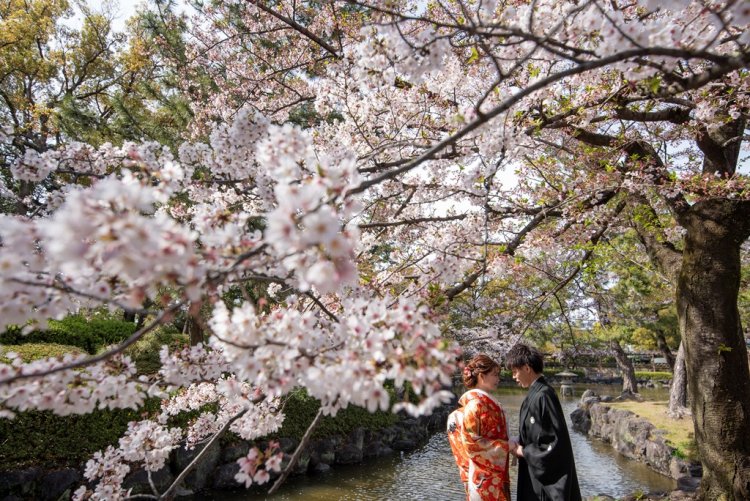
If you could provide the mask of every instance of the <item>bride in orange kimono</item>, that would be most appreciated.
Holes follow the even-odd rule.
[[[448,417],[448,439],[466,489],[467,501],[510,501],[509,464],[509,447],[506,420],[502,406],[490,392],[498,387],[500,366],[485,354],[475,356],[463,369],[463,384],[470,389],[459,398],[459,407]]]

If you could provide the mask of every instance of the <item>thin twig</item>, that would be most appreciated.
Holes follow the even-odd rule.
[[[317,426],[323,415],[323,410],[321,407],[306,431],[299,444],[292,456],[289,463],[280,476],[269,491],[268,494],[271,495],[275,493],[287,478],[298,461],[301,454],[307,445],[312,435],[312,433]]]
[[[219,439],[232,423],[244,415],[249,410],[244,408],[244,410],[235,415],[227,421],[224,425],[209,441],[200,452],[177,477],[166,491],[161,495],[159,499],[170,499],[174,495],[176,490],[185,478],[197,465],[200,461],[207,453],[210,447]]]

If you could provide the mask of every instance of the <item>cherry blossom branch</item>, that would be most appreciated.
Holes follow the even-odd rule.
[[[690,118],[690,114],[691,108],[667,108],[662,110],[651,112],[642,112],[631,110],[625,107],[616,109],[616,116],[621,119],[642,122],[666,121],[677,124],[681,124],[687,122]]]
[[[212,445],[223,435],[233,422],[240,418],[249,410],[246,408],[229,419],[219,431],[214,434],[201,451],[182,471],[165,492],[161,495],[159,499],[167,500],[172,498],[178,488],[187,476],[199,463],[206,454]]]
[[[308,291],[304,294],[308,297],[327,315],[330,319],[337,323],[339,322],[338,317],[327,309],[325,305],[311,292]]]
[[[37,282],[15,278],[8,279],[8,281],[33,287],[38,287],[52,289],[67,293],[76,296],[97,301],[103,304],[113,305],[129,313],[147,315],[155,312],[152,310],[141,308],[132,308],[124,304],[114,300],[77,290],[67,284],[57,276],[52,283]]]
[[[359,224],[358,226],[360,229],[381,228],[391,227],[412,224],[417,224],[427,222],[439,222],[459,220],[465,219],[467,215],[465,214],[460,215],[439,217],[428,217],[416,218],[408,220],[395,221],[391,222],[379,222]]]
[[[274,494],[281,486],[296,465],[302,453],[310,441],[313,432],[321,420],[323,415],[323,409],[320,408],[311,424],[308,427],[298,446],[292,456],[288,464],[280,476],[276,481],[268,493],[270,495]]]
[[[527,223],[511,242],[507,243],[501,253],[512,256],[523,241],[526,235],[542,223],[546,218],[551,216],[548,212],[543,210],[537,213],[532,220]],[[483,268],[469,275],[465,280],[453,287],[447,290],[445,294],[448,300],[452,300],[458,295],[473,285],[480,276],[482,276],[484,267]]]
[[[419,157],[398,168],[362,182],[358,186],[347,191],[346,196],[362,193],[371,187],[410,171],[426,161],[433,159],[435,155],[447,147],[455,144],[459,140],[507,110],[524,98],[534,93],[570,76],[577,75],[636,57],[647,56],[662,56],[696,58],[701,58],[721,63],[700,74],[685,80],[679,86],[675,84],[661,91],[660,95],[670,95],[697,88],[730,72],[745,67],[750,61],[750,53],[737,57],[723,57],[701,51],[697,53],[683,50],[656,47],[627,50],[595,61],[590,61],[554,74],[538,81],[519,91],[499,105],[487,112],[479,113],[477,118],[452,135],[436,144]]]
[[[283,15],[264,5],[262,0],[247,0],[260,9],[283,22],[318,45],[323,48],[337,59],[341,59],[341,57],[336,50],[336,49],[319,37],[297,22]]]

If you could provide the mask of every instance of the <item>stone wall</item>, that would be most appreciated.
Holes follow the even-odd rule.
[[[371,458],[388,455],[398,451],[410,451],[419,447],[435,432],[444,431],[448,415],[455,405],[437,408],[432,415],[418,418],[402,417],[395,425],[379,430],[356,428],[348,436],[333,436],[312,440],[302,454],[292,474],[314,474],[327,471],[336,465],[361,463]],[[0,472],[0,498],[4,501],[67,499],[83,480],[83,464],[80,468],[48,469],[33,467]],[[247,454],[252,444],[245,441],[235,441],[220,445],[215,443],[197,467],[188,475],[180,492],[184,494],[206,489],[237,489],[241,487],[233,478],[239,470],[236,460]],[[152,473],[151,480],[160,492],[164,492],[179,474],[201,450],[200,446],[192,450],[181,448],[173,451],[167,466],[158,472]],[[152,494],[147,472],[141,468],[130,472],[124,482],[125,488],[132,488],[132,494]],[[298,444],[296,440],[282,437],[279,441],[285,457],[281,467],[285,467]]]
[[[644,463],[659,473],[677,480],[679,488],[683,490],[695,490],[702,474],[700,463],[688,461],[675,456],[675,448],[666,443],[663,430],[659,430],[650,422],[629,411],[608,406],[603,398],[589,390],[583,395],[578,409],[571,414],[574,430],[599,439],[609,444],[624,456]]]

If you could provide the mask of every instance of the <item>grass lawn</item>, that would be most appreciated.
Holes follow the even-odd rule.
[[[652,423],[657,428],[664,431],[664,438],[671,445],[677,449],[676,455],[684,458],[697,459],[697,453],[694,435],[694,428],[692,418],[688,416],[680,420],[672,419],[667,415],[668,401],[646,401],[642,402],[632,401],[625,401],[621,402],[608,402],[604,404],[615,408],[628,410]]]

